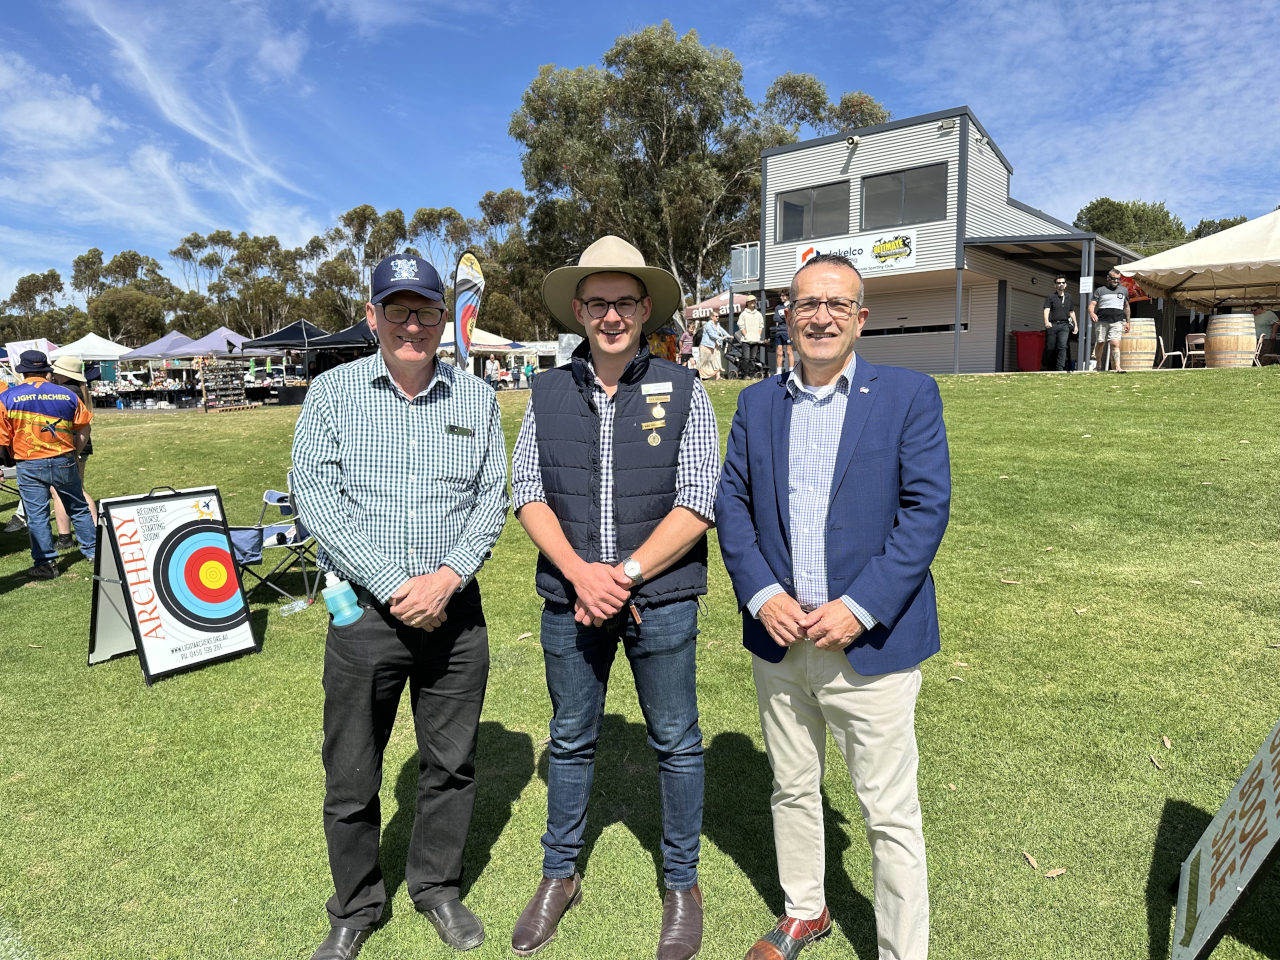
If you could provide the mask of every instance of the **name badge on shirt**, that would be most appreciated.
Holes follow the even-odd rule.
[[[474,435],[474,431],[470,428],[462,426],[449,424],[445,429],[446,435],[465,436],[469,437]]]
[[[671,381],[665,382],[645,383],[641,385],[642,395],[646,397],[657,394],[670,394],[673,390],[673,385]]]

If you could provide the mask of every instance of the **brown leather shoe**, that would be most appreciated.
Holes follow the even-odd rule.
[[[703,899],[699,888],[696,884],[688,890],[668,890],[665,895],[661,933],[656,955],[658,960],[691,960],[700,952],[703,932]]]
[[[828,935],[832,929],[829,911],[825,906],[822,914],[814,920],[801,920],[784,915],[779,920],[775,928],[755,943],[746,955],[745,960],[794,960],[805,946]]]
[[[560,920],[566,912],[582,900],[581,877],[576,872],[571,878],[563,879],[543,878],[537,890],[517,921],[512,934],[512,949],[517,956],[530,956],[542,948],[554,938]]]

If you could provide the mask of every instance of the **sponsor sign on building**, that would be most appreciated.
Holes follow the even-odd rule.
[[[796,270],[817,254],[837,254],[847,257],[864,276],[914,268],[915,263],[917,235],[912,229],[889,229],[881,231],[820,240],[807,244],[802,244],[796,248]]]

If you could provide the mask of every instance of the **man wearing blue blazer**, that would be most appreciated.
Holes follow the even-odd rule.
[[[716,507],[720,546],[743,613],[743,644],[751,652],[763,737],[775,779],[771,801],[779,874],[787,912],[747,953],[747,960],[791,960],[809,943],[829,933],[831,921],[824,894],[824,835],[821,790],[827,728],[832,730],[863,808],[872,860],[879,960],[924,960],[928,950],[928,899],[925,851],[916,780],[918,758],[913,719],[923,660],[939,650],[939,628],[930,566],[947,526],[950,496],[949,458],[940,397],[933,378],[903,369],[869,364],[853,350],[867,317],[861,275],[847,258],[823,253],[806,262],[792,280],[789,332],[800,363],[789,375],[776,376],[742,390],[731,428]]]

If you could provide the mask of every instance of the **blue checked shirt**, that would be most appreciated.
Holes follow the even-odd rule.
[[[298,514],[321,546],[318,564],[368,588],[384,604],[405,581],[447,565],[468,583],[488,556],[504,525],[507,510],[505,445],[495,392],[478,378],[439,362],[428,388],[408,399],[393,382],[380,353],[329,370],[313,381],[295,430],[290,484]]]
[[[719,441],[714,412],[709,399],[700,381],[695,380],[688,419],[681,437],[677,466],[675,506],[685,507],[714,523],[714,503],[719,473]],[[602,468],[600,505],[601,517],[601,562],[612,564],[618,562],[614,501],[613,444],[614,402],[596,378],[592,380],[592,399],[600,413],[600,447]],[[530,501],[546,502],[538,455],[535,417],[531,397],[513,451],[512,472],[512,496],[515,511]],[[594,370],[588,360],[588,366],[594,377]]]
[[[833,474],[848,401],[849,389],[857,358],[855,353],[830,390],[805,386],[794,368],[785,385],[792,398],[788,460],[790,520],[793,574],[797,603],[810,610],[829,601],[825,533]],[[748,608],[754,617],[769,598],[785,592],[778,583],[759,590],[748,602]],[[867,630],[879,622],[848,595],[839,598]]]

